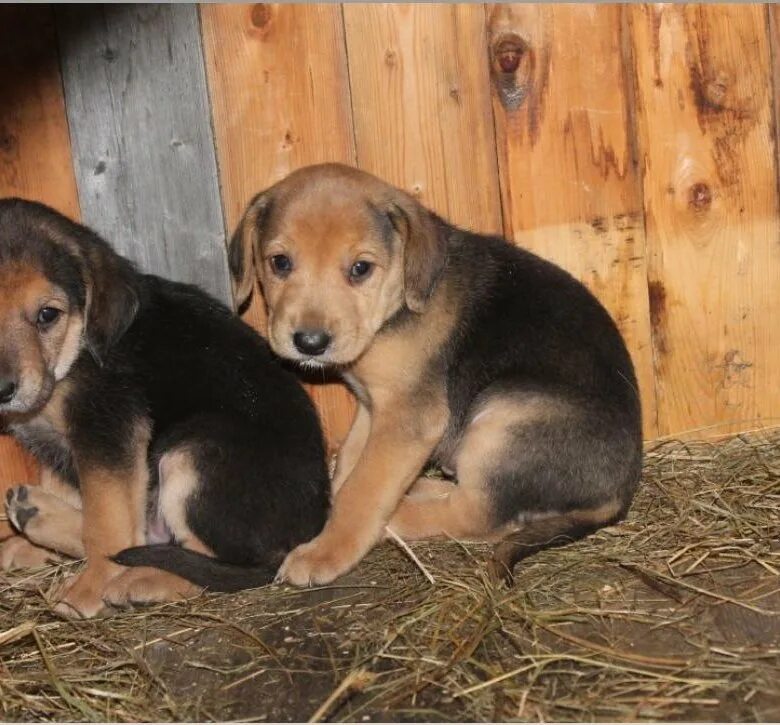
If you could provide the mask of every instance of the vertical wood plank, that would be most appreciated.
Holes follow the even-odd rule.
[[[143,270],[199,285],[225,302],[231,300],[224,242],[224,232],[196,6],[191,4],[153,5],[59,6],[57,16],[65,91],[83,219],[106,237],[120,252],[137,261]]]
[[[780,414],[777,395],[780,388],[780,245],[778,241],[777,173],[772,122],[771,69],[766,9],[758,5],[656,5],[631,7],[631,31],[635,52],[639,139],[647,221],[650,296],[658,383],[659,430],[662,434],[718,425],[717,432],[743,430]]]
[[[51,8],[44,6],[0,5],[0,146],[0,195],[5,196],[19,196],[48,204],[72,218],[79,218],[79,206],[72,161],[57,53],[57,47]]]
[[[78,201],[70,154],[70,148],[56,50],[56,41],[51,11],[48,6],[0,6],[0,145],[0,197],[19,196],[49,204],[71,217],[78,218]],[[1,436],[0,445],[0,501],[4,500],[5,491],[9,484],[35,480],[37,473],[33,460],[23,453],[9,437]],[[0,522],[0,538],[10,532],[5,522]]]
[[[201,7],[203,38],[227,228],[233,230],[251,196],[303,165],[328,161],[355,164],[355,158],[350,109],[349,84],[340,6],[336,5],[222,5],[206,4]],[[354,414],[354,401],[343,385],[335,383],[308,387],[319,409],[328,441],[335,446],[344,438]],[[245,318],[261,330],[265,330],[265,315],[259,293]]]
[[[647,288],[647,265],[640,179],[634,162],[630,99],[630,79],[623,62],[621,8],[617,5],[514,5],[489,6],[489,37],[498,151],[506,234],[521,245],[562,266],[589,287],[611,313],[626,340],[636,368],[642,401],[645,438],[657,434],[656,400]]]
[[[462,4],[344,4],[344,9],[358,161],[361,167],[416,195],[421,202],[456,224],[487,233],[501,232],[502,225],[487,60],[483,6]]]

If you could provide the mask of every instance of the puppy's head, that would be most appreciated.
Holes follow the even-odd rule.
[[[82,349],[87,348],[100,360],[129,325],[135,314],[138,302],[131,265],[116,254],[96,235],[43,205],[18,199],[0,200],[0,415],[31,414],[45,405],[58,381],[65,377]]]
[[[252,200],[230,243],[229,260],[237,305],[241,306],[251,293],[255,275],[262,286],[269,313],[269,340],[278,355],[309,366],[350,364],[366,350],[383,324],[405,306],[414,313],[423,313],[445,263],[446,245],[438,220],[410,196],[368,174],[346,166],[327,164],[302,168]]]

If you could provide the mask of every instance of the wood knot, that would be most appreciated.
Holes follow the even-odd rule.
[[[591,219],[590,222],[591,226],[596,233],[601,235],[606,234],[609,230],[609,222],[604,216],[598,216]]]
[[[491,42],[490,53],[491,76],[500,100],[506,110],[513,111],[520,107],[528,94],[532,80],[534,62],[533,51],[524,39],[515,33],[502,33]]]
[[[515,34],[510,34],[499,37],[493,45],[492,51],[494,71],[500,73],[511,74],[516,72],[524,55],[528,48],[524,40],[519,36]]]
[[[15,135],[9,132],[0,131],[0,153],[10,155],[16,152],[18,145],[18,141]]]
[[[703,182],[697,182],[689,189],[688,200],[688,205],[694,210],[698,212],[708,211],[712,203],[712,192],[709,186]]]
[[[704,90],[704,95],[707,102],[712,108],[717,109],[723,108],[728,90],[729,82],[728,74],[720,70],[714,78],[709,80],[705,85]]]
[[[268,4],[258,3],[253,5],[251,12],[251,22],[254,27],[261,30],[265,29],[272,19],[272,9]]]
[[[693,93],[697,111],[701,122],[702,116],[706,117],[727,110],[727,98],[732,80],[725,71],[706,73],[695,67],[691,70],[691,81],[690,86]]]
[[[396,65],[397,61],[397,55],[394,49],[388,48],[384,55],[384,61],[387,66],[392,67]]]

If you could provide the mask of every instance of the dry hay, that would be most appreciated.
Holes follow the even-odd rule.
[[[403,550],[387,542],[340,585],[303,593],[275,586],[233,596],[208,595],[183,603],[127,612],[92,622],[63,622],[48,613],[46,593],[71,565],[13,577],[0,577],[0,720],[328,719],[333,720],[537,720],[780,719],[780,431],[733,438],[719,444],[666,442],[648,450],[644,482],[628,520],[571,546],[545,552],[520,566],[512,591],[490,587],[482,569],[486,548],[447,542],[413,546],[413,552],[436,581],[432,586]]]

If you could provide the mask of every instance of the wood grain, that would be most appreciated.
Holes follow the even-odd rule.
[[[22,6],[0,5],[0,150],[0,196],[19,196],[47,203],[72,217],[78,217],[78,200],[71,161],[69,139],[56,52],[56,40],[51,12],[48,6]],[[9,438],[3,435],[0,439],[0,502],[4,501],[5,491],[9,484],[34,481],[37,477],[36,464]],[[0,538],[10,533],[6,523],[0,522]]]
[[[203,38],[227,228],[232,231],[251,197],[302,165],[329,161],[355,164],[348,76],[341,12],[339,5],[206,5],[201,6]],[[335,383],[308,386],[320,412],[328,441],[334,447],[344,438],[354,414],[354,401],[343,385]],[[257,293],[245,318],[263,332],[266,318],[260,297]]]
[[[631,5],[630,20],[638,95],[638,135],[647,220],[648,270],[658,393],[659,433],[664,434],[711,426],[717,432],[748,429],[764,422],[777,422],[780,384],[780,246],[778,242],[777,174],[772,113],[772,80],[766,9],[758,5]]]
[[[153,5],[58,6],[57,16],[64,83],[83,219],[101,233],[121,252],[139,263],[142,270],[198,285],[224,301],[231,301],[224,242],[224,232],[196,6],[190,4]]]
[[[349,4],[344,5],[358,164],[362,168],[414,194],[421,202],[456,224],[486,233],[501,232],[502,225],[488,74],[484,13],[481,5],[401,4]]]
[[[616,5],[492,5],[488,9],[493,98],[506,235],[521,245],[562,266],[589,287],[612,314],[626,340],[636,368],[642,398],[645,437],[656,436],[656,402],[647,289],[647,264],[640,180],[634,161],[633,132],[629,101],[631,89],[623,61],[621,7]]]
[[[251,196],[301,165],[329,160],[356,164],[408,190],[455,223],[484,232],[500,231],[572,272],[597,294],[617,320],[637,366],[647,437],[704,428],[697,435],[743,429],[780,419],[780,329],[777,158],[780,81],[780,9],[776,6],[461,5],[352,3],[343,5],[210,5],[194,5],[57,8],[59,40],[45,6],[0,6],[0,193],[38,198],[77,218],[80,213],[69,144],[73,145],[84,218],[148,270],[197,282],[224,299],[229,299],[224,242]],[[355,408],[341,385],[310,385],[332,446],[342,439]],[[0,441],[0,481],[25,479],[32,472],[24,458]],[[246,319],[264,330],[263,300],[257,294]],[[58,71],[57,40],[65,78]]]

